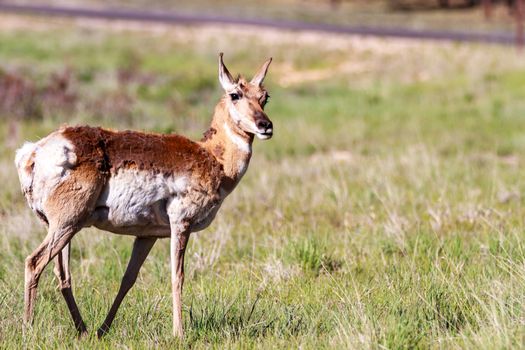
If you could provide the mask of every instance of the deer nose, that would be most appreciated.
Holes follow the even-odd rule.
[[[261,130],[267,131],[273,128],[272,122],[268,120],[259,120],[256,124],[258,129]]]

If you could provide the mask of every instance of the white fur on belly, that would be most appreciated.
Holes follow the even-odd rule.
[[[165,208],[160,208],[155,204],[164,200],[182,195],[187,192],[188,184],[188,178],[184,176],[153,174],[149,172],[132,169],[122,169],[110,178],[96,206],[104,206],[109,208],[108,219],[114,226],[126,226],[155,223],[162,224],[159,220],[159,216],[166,216]],[[162,209],[162,213],[158,212]]]

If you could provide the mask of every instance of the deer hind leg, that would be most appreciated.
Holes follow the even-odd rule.
[[[54,272],[59,281],[59,288],[65,300],[73,320],[75,327],[79,333],[80,337],[87,334],[87,330],[73,295],[71,284],[71,277],[69,265],[70,257],[70,242],[56,255],[55,260],[55,265]]]
[[[98,330],[97,333],[98,338],[101,338],[109,329],[112,323],[120,305],[127,293],[135,283],[140,269],[143,263],[147,257],[157,239],[150,237],[144,238],[137,237],[134,242],[131,257],[124,275],[118,292],[116,297],[104,322]]]
[[[26,324],[32,323],[37,288],[40,277],[44,269],[48,264],[52,258],[56,256],[65,246],[79,229],[71,226],[62,227],[58,227],[54,225],[50,225],[48,233],[45,239],[40,245],[32,254],[28,256],[25,262],[25,291],[24,295],[25,307],[24,320]]]
[[[68,244],[71,239],[82,227],[89,214],[92,212],[105,179],[95,168],[77,167],[75,173],[71,173],[67,180],[62,182],[47,195],[47,199],[43,207],[46,218],[49,223],[47,236],[35,251],[27,257],[25,265],[25,291],[24,295],[25,307],[24,320],[26,324],[32,322],[36,293],[39,279],[44,269],[53,258]]]

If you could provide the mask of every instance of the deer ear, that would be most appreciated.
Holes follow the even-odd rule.
[[[223,59],[223,55],[222,51],[219,55],[219,80],[223,89],[227,92],[231,91],[235,88],[235,84],[233,78],[224,64]]]
[[[272,58],[269,58],[261,67],[254,77],[252,79],[250,83],[254,85],[259,86],[261,85],[267,73],[268,69],[269,66],[272,61]]]

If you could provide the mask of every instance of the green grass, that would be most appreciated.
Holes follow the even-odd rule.
[[[29,27],[25,23],[0,32],[0,68],[34,86],[29,110],[10,109],[0,97],[0,219],[0,348],[312,348],[520,348],[525,340],[525,242],[523,165],[525,150],[525,62],[513,49],[486,46],[427,43],[217,28],[118,29],[113,26],[37,20]],[[26,140],[36,140],[65,122],[180,133],[197,138],[205,130],[220,91],[216,79],[217,53],[224,50],[226,62],[232,72],[253,73],[268,55],[275,57],[266,84],[272,97],[266,111],[276,126],[273,140],[255,143],[254,156],[247,175],[226,202],[211,227],[192,236],[187,254],[183,313],[186,336],[182,343],[171,336],[169,241],[159,241],[148,258],[135,285],[123,303],[110,332],[99,342],[94,335],[112,302],[131,251],[132,238],[107,234],[93,229],[82,230],[72,241],[72,269],[74,293],[91,335],[79,341],[50,267],[40,281],[34,326],[22,333],[24,259],[41,241],[45,232],[24,203],[12,159],[16,147]],[[75,96],[71,104],[58,103],[47,95],[54,77],[69,69],[67,93]],[[4,24],[17,19],[3,16]]]

